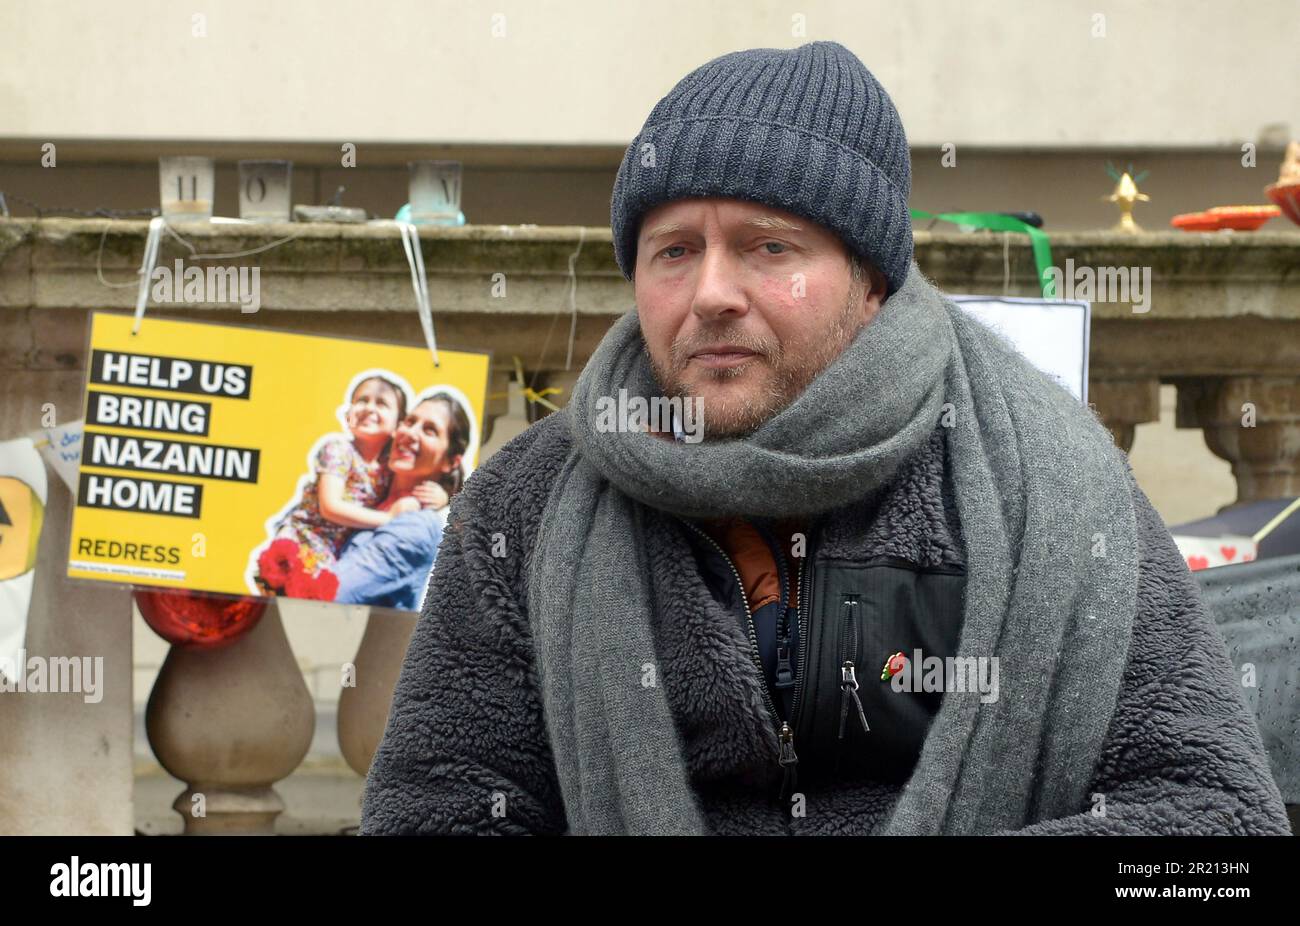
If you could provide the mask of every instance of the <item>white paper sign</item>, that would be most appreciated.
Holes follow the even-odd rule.
[[[1087,402],[1090,313],[1090,302],[1077,300],[958,295],[948,297],[967,312],[1008,339],[1035,366],[1055,379],[1083,403]]]
[[[31,433],[31,438],[48,464],[65,483],[75,496],[77,489],[78,470],[82,447],[83,419],[57,427],[44,429]]]

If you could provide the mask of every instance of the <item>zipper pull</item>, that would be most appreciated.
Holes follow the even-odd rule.
[[[856,676],[854,663],[850,661],[845,661],[841,669],[841,688],[842,692],[841,707],[841,713],[838,738],[842,740],[846,732],[846,726],[850,697],[855,705],[864,732],[870,732],[870,730],[861,701],[857,693],[859,686]]]
[[[794,748],[793,730],[788,722],[783,722],[780,732],[780,749],[779,764],[783,766],[793,766],[799,761]]]
[[[794,609],[786,608],[782,623],[778,629],[777,652],[777,659],[774,688],[778,690],[785,690],[794,686],[796,679],[791,655],[790,638],[790,622]]]
[[[797,768],[798,758],[794,748],[793,730],[788,722],[783,722],[779,735],[780,742],[779,763],[785,771],[779,800],[783,801],[793,792],[797,779]]]

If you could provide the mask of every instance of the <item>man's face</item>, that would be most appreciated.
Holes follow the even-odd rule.
[[[711,197],[675,200],[647,212],[641,223],[634,279],[636,301],[643,338],[659,383],[671,395],[701,397],[706,436],[716,437],[745,435],[791,403],[876,314],[886,291],[885,279],[874,271],[866,285],[853,283],[849,252],[836,234],[815,222],[775,208],[747,201]]]

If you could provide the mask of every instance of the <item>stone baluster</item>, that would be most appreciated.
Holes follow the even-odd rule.
[[[1260,376],[1196,377],[1179,380],[1176,425],[1181,428],[1200,428],[1211,451],[1231,464],[1238,488],[1237,503],[1300,495],[1300,379],[1293,376]]]
[[[1160,411],[1159,394],[1159,381],[1155,376],[1129,379],[1103,378],[1090,380],[1088,396],[1089,401],[1112,434],[1117,445],[1128,452],[1132,449],[1136,425],[1159,420]]]
[[[364,777],[383,737],[395,687],[409,641],[418,619],[415,613],[372,607],[354,662],[354,684],[343,686],[338,703],[338,738],[342,756],[356,773]]]
[[[146,710],[146,731],[155,755],[165,770],[188,785],[172,805],[184,820],[186,835],[274,835],[275,819],[285,808],[273,785],[293,772],[308,752],[315,726],[315,707],[290,646],[274,601],[255,627],[233,642],[215,649],[172,645],[155,682]]]

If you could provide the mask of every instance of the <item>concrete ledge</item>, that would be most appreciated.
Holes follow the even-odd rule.
[[[1056,266],[1150,268],[1150,312],[1135,313],[1133,301],[1094,302],[1093,371],[1100,377],[1291,374],[1300,366],[1300,230],[1226,234],[1065,232],[1051,236]],[[582,364],[613,319],[632,305],[633,289],[616,268],[609,228],[513,226],[422,228],[421,240],[440,343],[450,347],[493,350],[495,368],[505,372],[518,354],[530,370],[561,370],[568,336],[570,258],[575,255],[577,333],[573,362]],[[296,224],[250,226],[222,224],[181,226],[181,234],[199,254],[235,254],[290,240],[249,256],[219,260],[220,265],[260,268],[261,312],[242,315],[234,304],[150,304],[154,317],[183,317],[420,344],[409,271],[398,233],[391,225]],[[55,219],[0,219],[0,369],[79,370],[84,366],[84,333],[79,321],[88,309],[133,309],[147,220]],[[923,270],[948,292],[1034,295],[1039,291],[1028,238],[1013,234],[916,231],[916,257]],[[192,257],[189,248],[164,235],[159,264]]]

